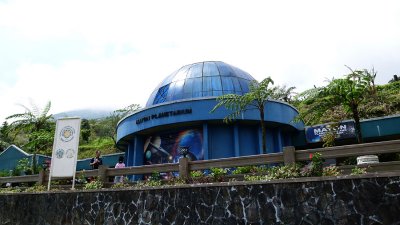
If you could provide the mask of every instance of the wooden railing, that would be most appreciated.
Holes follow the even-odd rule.
[[[400,140],[389,141],[350,145],[324,148],[320,148],[308,150],[296,150],[291,146],[284,148],[282,153],[276,153],[256,155],[208,160],[190,161],[186,158],[181,158],[179,163],[170,163],[153,165],[137,166],[122,168],[109,168],[102,166],[96,170],[77,171],[76,178],[83,177],[99,177],[100,180],[107,181],[109,177],[127,175],[133,175],[150,174],[154,172],[160,173],[171,172],[179,172],[179,177],[188,178],[190,171],[210,169],[214,167],[223,168],[229,168],[241,166],[263,165],[277,163],[291,164],[296,162],[309,160],[310,154],[317,152],[321,153],[323,158],[330,159],[374,154],[391,153],[395,153],[400,152]],[[34,175],[10,177],[4,177],[0,178],[0,185],[4,183],[12,183],[35,182],[43,184],[48,181],[48,172],[41,171],[38,175]],[[370,171],[400,171],[400,162],[395,161],[375,164],[370,164]],[[341,169],[348,171],[355,166],[342,166]],[[66,178],[52,178],[52,180],[58,180]]]

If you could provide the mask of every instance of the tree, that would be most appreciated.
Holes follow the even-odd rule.
[[[367,70],[352,70],[348,67],[351,71],[351,73],[340,79],[334,79],[330,80],[328,85],[324,87],[311,89],[301,94],[299,98],[303,100],[302,105],[303,106],[300,112],[300,118],[307,124],[318,121],[323,117],[328,115],[330,113],[335,112],[335,109],[342,109],[346,114],[346,116],[353,118],[355,122],[355,129],[358,143],[362,143],[362,136],[360,122],[360,106],[365,100],[368,97],[375,93],[374,81],[376,74],[373,69],[372,74]]]
[[[91,129],[90,125],[89,120],[85,119],[82,119],[81,124],[81,136],[83,141],[87,143],[89,142],[89,138],[91,135]]]
[[[14,121],[10,124],[11,129],[15,130],[17,134],[18,133],[23,132],[28,136],[28,142],[25,146],[31,149],[34,154],[33,157],[33,171],[36,171],[36,155],[40,149],[46,149],[51,148],[52,144],[52,140],[54,136],[54,123],[52,123],[52,115],[48,115],[51,107],[51,102],[49,101],[42,110],[35,104],[31,100],[31,109],[23,105],[19,105],[25,109],[25,113],[13,114],[5,119]]]
[[[265,106],[267,102],[271,97],[273,93],[273,89],[268,86],[274,82],[269,76],[259,83],[255,81],[250,84],[250,91],[244,95],[230,94],[220,96],[217,98],[218,104],[210,111],[213,112],[219,108],[223,106],[232,112],[224,118],[224,122],[228,123],[239,116],[242,113],[248,110],[255,109],[259,111],[261,129],[262,131],[262,147],[263,153],[267,153],[266,148],[266,132],[264,120],[264,115]]]
[[[10,145],[11,142],[12,144],[12,139],[10,137],[10,128],[7,122],[8,121],[4,121],[0,129],[0,151],[2,151]]]
[[[104,135],[109,137],[113,140],[115,147],[117,147],[116,136],[116,128],[118,124],[119,121],[126,116],[140,109],[140,105],[138,104],[132,104],[122,109],[119,109],[114,111],[106,118],[105,119],[105,123],[100,124],[98,125],[102,126],[100,130],[105,134],[100,135],[102,136]]]
[[[271,97],[274,99],[283,101],[289,103],[293,102],[292,101],[293,95],[297,93],[293,92],[293,90],[297,88],[293,86],[291,87],[286,87],[286,85],[280,86],[279,85],[277,86],[272,88],[273,92]]]

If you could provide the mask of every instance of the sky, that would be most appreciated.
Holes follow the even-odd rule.
[[[355,69],[374,69],[378,72],[376,83],[385,84],[396,74],[400,75],[400,1],[339,0],[333,1],[296,1],[268,1],[204,0],[200,1],[152,0],[141,1],[131,0],[115,0],[111,1],[91,0],[0,0],[0,123],[9,115],[25,112],[20,104],[30,107],[31,102],[41,108],[50,100],[52,104],[51,114],[79,109],[119,109],[135,103],[144,106],[150,94],[160,82],[172,72],[184,65],[202,61],[222,61],[235,66],[249,73],[259,81],[269,76],[279,85],[295,86],[297,92],[326,84],[326,80],[334,77],[339,78],[350,72],[345,65]]]

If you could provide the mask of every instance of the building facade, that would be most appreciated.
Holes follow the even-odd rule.
[[[259,113],[256,109],[246,111],[231,124],[223,123],[223,119],[231,112],[222,107],[213,113],[209,112],[217,105],[216,97],[226,94],[237,94],[242,95],[248,92],[250,83],[256,81],[252,76],[240,69],[225,63],[212,61],[213,62],[201,62],[183,66],[164,79],[155,89],[147,101],[146,107],[122,119],[117,126],[117,143],[120,149],[125,150],[127,166],[136,166],[153,164],[177,162],[181,156],[180,149],[185,148],[189,149],[188,156],[192,160],[214,159],[250,155],[262,153],[261,141],[261,133]],[[283,147],[292,145],[292,135],[304,129],[304,124],[292,122],[298,114],[297,110],[292,106],[283,102],[271,100],[265,105],[265,124],[267,128],[267,135],[266,140],[268,153],[281,152]]]

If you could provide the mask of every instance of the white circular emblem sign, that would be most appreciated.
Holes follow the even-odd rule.
[[[74,150],[72,149],[68,149],[66,152],[66,157],[69,158],[73,158],[74,156]]]
[[[58,159],[62,158],[64,154],[64,150],[62,149],[58,149],[56,152],[56,156]]]
[[[67,126],[63,128],[62,129],[60,133],[61,140],[64,142],[68,142],[72,140],[74,137],[75,131],[71,126]]]

